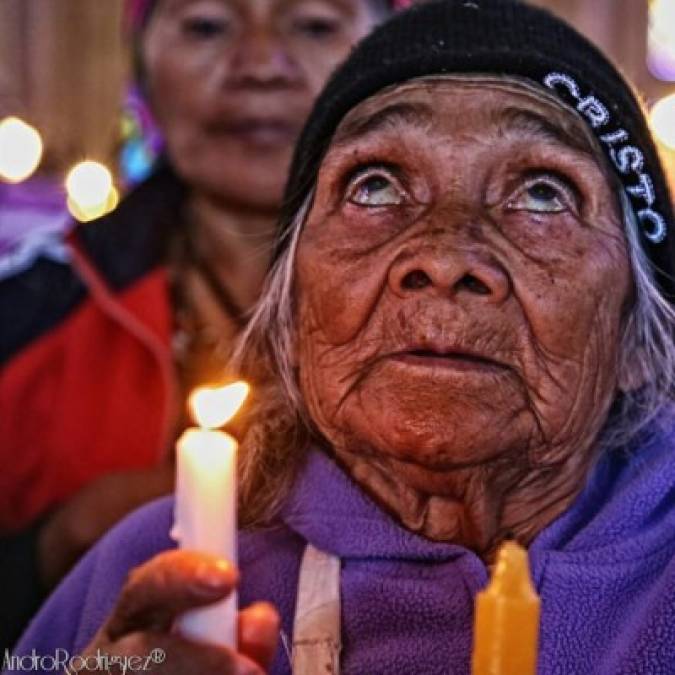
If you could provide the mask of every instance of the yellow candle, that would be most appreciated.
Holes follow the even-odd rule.
[[[177,472],[174,525],[171,535],[178,541],[180,548],[195,550],[220,556],[236,564],[237,559],[236,550],[237,523],[236,512],[236,440],[226,433],[215,429],[231,418],[243,401],[248,391],[246,383],[237,383],[220,389],[199,389],[189,398],[193,414],[202,427],[186,429],[177,444]],[[213,605],[188,612],[178,620],[178,629],[183,635],[199,641],[231,647],[236,646],[237,610],[236,593],[226,599]]]
[[[486,588],[477,595],[474,626],[473,675],[534,675],[536,671],[540,608],[540,601],[531,581],[526,550],[513,541],[507,541],[500,547],[491,581]]]

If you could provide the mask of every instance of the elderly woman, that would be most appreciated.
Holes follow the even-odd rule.
[[[665,181],[642,113],[627,85],[605,59],[573,30],[548,14],[511,0],[447,0],[419,6],[385,24],[361,45],[325,89],[308,121],[293,161],[273,271],[240,350],[240,368],[259,384],[241,457],[240,651],[198,644],[170,630],[181,611],[225,597],[237,580],[228,562],[171,548],[172,501],[161,501],[132,516],[92,552],[53,597],[21,642],[19,652],[139,655],[161,646],[165,672],[250,672],[297,673],[410,674],[468,673],[474,594],[485,584],[497,545],[509,536],[528,546],[533,578],[542,599],[539,673],[672,673],[675,660],[675,528],[672,394],[675,369],[673,293],[673,216]]]

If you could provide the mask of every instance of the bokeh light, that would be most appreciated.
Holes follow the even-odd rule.
[[[649,7],[648,52],[647,64],[651,73],[659,79],[667,81],[675,81],[675,0],[651,0]]]
[[[113,184],[113,179],[110,170],[102,164],[91,160],[87,160],[79,163],[71,169],[66,178],[67,204],[71,215],[81,222],[86,222],[102,216],[116,208],[120,196]]]
[[[38,131],[20,119],[12,116],[4,118],[0,123],[0,179],[12,183],[18,183],[28,178],[38,166],[42,158],[43,146],[42,140]]]
[[[675,150],[675,94],[672,94],[657,101],[652,108],[650,114],[650,120],[651,126],[654,136],[659,143],[672,150]]]
[[[84,207],[75,202],[69,197],[67,199],[67,206],[70,214],[80,222],[87,222],[100,217],[114,210],[117,206],[119,202],[119,193],[113,185],[105,202],[88,207]]]
[[[109,170],[104,165],[94,161],[82,161],[71,169],[66,178],[66,187],[69,198],[83,208],[88,208],[105,203],[112,187],[112,176]]]

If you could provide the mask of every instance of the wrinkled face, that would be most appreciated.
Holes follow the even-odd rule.
[[[298,314],[297,357],[302,393],[315,424],[337,451],[399,459],[418,489],[434,489],[428,473],[509,458],[522,463],[556,463],[601,427],[616,389],[615,366],[623,313],[630,295],[630,270],[615,197],[602,168],[593,156],[582,124],[569,112],[524,86],[491,80],[468,82],[435,80],[412,82],[363,102],[341,123],[320,171],[315,201],[300,240],[296,263]]]
[[[180,175],[194,187],[241,205],[274,208],[278,207],[293,146],[313,102],[331,71],[347,55],[349,48],[372,28],[376,17],[365,0],[160,0],[147,28],[143,46],[143,61],[149,98],[166,139],[168,155]]]

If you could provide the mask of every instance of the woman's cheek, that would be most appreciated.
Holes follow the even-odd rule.
[[[357,337],[361,329],[367,324],[370,314],[375,311],[378,297],[382,295],[382,287],[386,280],[387,261],[383,251],[373,238],[366,237],[355,228],[338,228],[335,223],[324,222],[324,227],[309,227],[301,239],[296,260],[296,288],[300,289],[298,297],[298,306],[311,332],[318,331],[326,343],[337,346],[342,345]]]
[[[309,339],[319,339],[327,345],[338,347],[358,338],[359,333],[367,324],[376,299],[379,295],[377,282],[372,276],[372,267],[369,273],[359,265],[332,266],[328,265],[317,265],[316,271],[300,284],[304,290],[299,297],[298,313]]]

